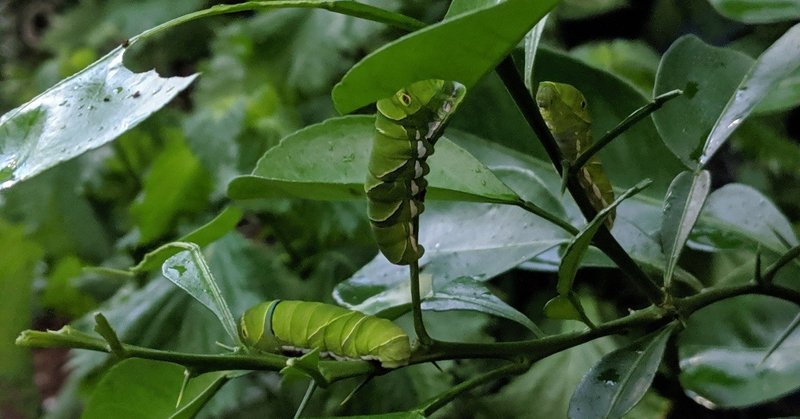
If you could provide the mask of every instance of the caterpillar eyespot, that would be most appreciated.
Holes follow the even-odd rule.
[[[274,300],[261,303],[247,310],[242,317],[239,326],[239,335],[246,346],[255,352],[278,353],[286,351],[309,350],[318,349],[323,353],[338,359],[353,359],[378,360],[384,368],[396,368],[407,364],[410,357],[410,340],[405,332],[389,320],[375,317],[333,305],[316,302],[285,300]]]
[[[591,131],[591,120],[584,95],[576,88],[567,84],[544,81],[540,83],[536,95],[536,101],[543,118],[554,137],[564,158],[573,163],[578,155],[590,147],[593,142]],[[613,189],[600,161],[595,154],[579,171],[577,178],[593,206],[598,212],[614,201]],[[613,226],[615,213],[611,212],[606,220],[606,224],[609,229]]]
[[[381,252],[392,263],[406,265],[420,258],[425,250],[417,243],[418,232],[413,231],[414,221],[424,210],[423,204],[427,182],[423,177],[431,171],[425,160],[434,153],[434,144],[442,134],[446,123],[456,110],[466,92],[466,88],[458,82],[438,80],[425,80],[414,83],[399,91],[392,97],[377,101],[376,129],[370,155],[365,190],[368,200],[368,216],[371,222],[373,232]]]

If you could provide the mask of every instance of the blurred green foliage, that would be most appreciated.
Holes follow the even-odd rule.
[[[214,17],[181,26],[131,49],[125,64],[138,71],[156,67],[162,76],[203,74],[167,107],[111,143],[0,192],[0,290],[6,302],[0,308],[0,417],[77,417],[114,359],[101,354],[72,351],[66,364],[51,354],[57,368],[70,368],[56,395],[36,391],[34,372],[30,352],[11,345],[20,329],[67,324],[90,330],[90,311],[102,310],[124,342],[168,350],[219,353],[225,334],[212,315],[155,271],[133,278],[83,268],[128,269],[154,248],[185,235],[214,218],[230,201],[226,194],[231,179],[251,172],[262,155],[290,133],[336,115],[330,96],[334,84],[364,56],[403,34],[382,24],[319,10],[285,10]],[[751,27],[747,23],[776,20],[773,11],[753,18],[739,14],[730,1],[573,1],[563,1],[546,26],[539,77],[576,83],[591,101],[597,137],[652,96],[661,56],[678,37],[691,32],[709,44],[756,58],[790,26],[786,21]],[[246,213],[236,228],[203,250],[235,315],[261,300],[280,298],[333,302],[332,291],[353,287],[365,299],[394,288],[392,282],[359,284],[359,270],[375,268],[387,278],[395,274],[372,261],[375,251],[361,200],[323,202],[285,198],[236,202]],[[167,20],[213,4],[197,0],[127,2],[120,0],[47,0],[35,1],[0,1],[0,112],[5,113],[103,56],[126,39]],[[773,219],[788,220],[796,233],[800,227],[800,125],[800,78],[794,76],[775,89],[709,165],[715,188],[734,181],[754,187]],[[475,87],[453,124],[453,141],[480,159],[517,192],[576,223],[581,219],[572,202],[552,193],[559,181],[548,165],[521,153],[544,156],[498,78],[491,73]],[[439,413],[439,417],[541,416],[565,417],[574,388],[601,357],[631,339],[603,338],[546,359],[521,376],[474,390],[475,398],[461,398]],[[658,182],[647,197],[622,208],[618,237],[640,263],[657,268],[665,263],[657,241],[661,200],[671,179],[681,167],[663,145],[649,119],[601,154],[617,186],[627,188],[646,175]],[[317,393],[306,413],[318,416],[404,410],[493,365],[488,361],[449,361],[441,363],[442,372],[429,365],[413,366],[373,380],[345,407],[338,404],[357,383],[351,380]],[[200,417],[285,417],[292,414],[305,388],[271,373],[254,373],[227,383],[201,412]],[[697,233],[681,266],[708,285],[731,281],[752,272],[755,244],[740,237]],[[557,242],[551,253],[531,254],[528,267],[480,279],[482,286],[538,322],[544,302],[554,295],[556,275],[541,267],[559,257]],[[476,312],[452,311],[425,315],[436,338],[480,342],[520,339],[527,332],[518,325]],[[617,273],[602,257],[595,267],[581,270],[575,287],[592,302],[589,311],[594,320],[612,319],[638,304],[634,292],[621,288]],[[678,362],[667,362],[660,371],[663,377],[629,416],[646,417],[710,412],[678,392]],[[483,232],[502,222],[524,224],[516,209],[489,205],[463,210],[454,205],[433,204],[428,215],[467,227],[472,221],[463,214],[489,213]],[[740,329],[761,327],[760,320],[743,316],[726,328],[713,323],[709,313],[737,312],[729,303],[694,320],[696,330],[683,338],[698,345],[713,337],[727,346]],[[449,6],[446,0],[375,0],[368,3],[429,22],[439,21]],[[797,401],[783,396],[796,389],[791,378],[767,397],[753,399],[770,404],[740,412],[762,415],[797,414]],[[491,266],[513,246],[500,237],[480,237],[493,247],[473,264]],[[771,334],[741,341],[763,343],[778,332],[791,308],[780,306],[769,320]],[[797,266],[791,266],[779,281],[797,288]],[[574,325],[544,321],[550,331],[566,331]],[[692,373],[683,383],[704,386],[702,375]],[[429,225],[431,237],[444,239],[453,235]],[[478,270],[474,266],[450,260],[447,266]],[[659,162],[640,161],[656,148]],[[756,393],[748,387],[723,398]],[[407,315],[397,322],[411,331]]]

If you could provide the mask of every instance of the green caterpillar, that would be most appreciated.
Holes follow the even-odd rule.
[[[593,142],[591,131],[591,120],[584,95],[577,89],[571,85],[546,81],[540,83],[536,96],[536,101],[540,111],[548,127],[559,146],[563,158],[570,162],[574,162],[579,154],[591,146]],[[608,206],[614,201],[613,189],[600,161],[595,154],[578,172],[578,180],[594,208],[599,211]],[[611,212],[606,221],[608,228],[613,226],[615,212]]]
[[[434,145],[443,132],[444,126],[464,97],[466,90],[464,86],[456,82],[439,80],[424,80],[409,85],[390,97],[377,101],[376,130],[372,146],[365,189],[368,199],[368,214],[379,249],[390,262],[401,265],[407,265],[419,259],[425,250],[418,242],[418,234],[414,221],[424,210],[423,204],[427,183],[424,177],[430,170],[425,160],[434,152]]]
[[[246,347],[259,352],[278,353],[285,351],[306,351],[317,348],[323,353],[338,359],[353,359],[378,360],[384,368],[396,368],[407,364],[410,356],[410,343],[408,335],[401,329],[389,320],[367,315],[333,305],[316,302],[281,300],[274,300],[261,303],[247,310],[242,317],[239,326],[239,334]]]

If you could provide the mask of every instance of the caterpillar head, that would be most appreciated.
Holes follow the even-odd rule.
[[[536,96],[536,102],[543,117],[551,131],[555,133],[572,131],[578,128],[582,128],[591,124],[591,118],[589,114],[586,99],[580,91],[571,85],[560,83],[546,81],[540,83],[538,89]]]
[[[261,303],[247,310],[241,318],[239,326],[239,334],[242,341],[247,347],[259,351],[276,353],[280,351],[281,345],[275,336],[272,329],[272,315],[276,306],[281,300],[274,300]]]
[[[464,86],[456,82],[433,79],[429,79],[413,83],[400,90],[390,97],[378,101],[377,106],[381,114],[395,122],[416,114],[422,110],[435,109],[442,109],[449,114],[455,109],[464,97],[466,90]],[[438,101],[442,103],[432,103]]]

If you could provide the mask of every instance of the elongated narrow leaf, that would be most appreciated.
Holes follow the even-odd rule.
[[[796,71],[800,66],[800,23],[791,28],[765,51],[757,60],[755,64],[731,97],[715,124],[706,141],[702,156],[699,161],[704,166],[728,138],[750,114],[764,97],[772,91],[773,87]]]
[[[206,224],[187,234],[177,241],[194,243],[200,246],[204,246],[223,236],[234,228],[238,223],[242,216],[242,209],[231,206],[225,208],[220,214]],[[133,273],[141,273],[150,271],[162,265],[168,258],[181,251],[181,248],[174,246],[170,244],[166,244],[146,254],[140,263],[128,270]]]
[[[108,143],[164,106],[191,83],[196,76],[163,78],[153,71],[135,74],[122,65],[125,48],[117,47],[105,56],[81,71],[57,84],[27,103],[0,117],[0,189],[4,189],[60,163]]]
[[[174,242],[170,245],[183,250],[170,258],[162,265],[162,274],[176,285],[185,291],[215,314],[234,343],[241,346],[236,323],[228,305],[223,296],[218,285],[211,272],[199,247],[193,243]]]
[[[667,259],[666,268],[664,274],[664,284],[668,288],[675,268],[683,248],[707,198],[710,187],[710,174],[706,171],[695,173],[687,171],[681,173],[673,180],[664,203],[663,216],[660,236],[662,249]]]
[[[525,59],[523,76],[525,85],[530,93],[535,97],[535,87],[533,84],[533,76],[535,60],[540,41],[549,15],[546,15],[526,34],[524,42]]]
[[[412,33],[375,51],[351,69],[334,88],[332,96],[337,110],[342,114],[346,114],[395,93],[398,89],[415,81],[434,78],[457,81],[465,85],[468,90],[495,67],[519,42],[528,31],[556,4],[559,0],[507,0],[494,5],[462,14]]]
[[[636,341],[603,357],[580,382],[570,402],[569,417],[576,418],[620,418],[638,403],[648,390],[662,359],[666,345],[674,329],[672,325]]]
[[[365,196],[364,189],[372,138],[374,134],[374,118],[367,116],[350,116],[330,119],[322,123],[305,128],[285,138],[280,145],[269,150],[261,159],[251,175],[241,176],[233,180],[229,185],[228,194],[235,199],[294,197],[323,200],[361,199]],[[431,171],[427,177],[429,184],[426,199],[463,200],[468,201],[513,203],[519,201],[517,195],[498,179],[490,170],[466,151],[442,137],[436,144],[436,150],[429,160]]]
[[[228,371],[214,372],[202,375],[189,381],[181,398],[181,405],[177,404],[183,381],[185,369],[180,365],[164,362],[132,358],[125,360],[111,368],[94,391],[87,405],[82,417],[89,419],[102,419],[111,417],[123,419],[132,418],[193,418],[205,404],[227,380]]]
[[[569,244],[564,255],[559,269],[557,289],[560,295],[566,295],[571,291],[573,282],[583,256],[588,249],[594,236],[610,212],[626,199],[636,194],[648,186],[651,182],[646,180],[626,191],[621,195],[610,205],[598,213],[593,220],[582,229]]]
[[[657,73],[654,95],[662,94],[675,89],[682,89],[684,94],[670,101],[661,109],[653,114],[652,118],[667,147],[689,168],[696,169],[700,167],[699,161],[703,152],[708,135],[753,62],[750,57],[730,49],[714,47],[706,44],[697,37],[690,35],[681,38],[674,42],[663,56]]]

